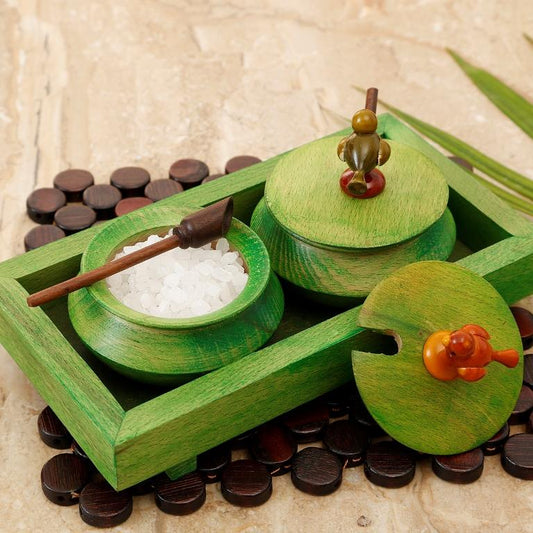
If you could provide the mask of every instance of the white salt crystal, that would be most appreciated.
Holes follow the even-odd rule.
[[[174,249],[108,278],[107,283],[112,294],[125,305],[140,312],[166,318],[187,318],[213,312],[223,307],[240,294],[247,282],[248,277],[243,268],[243,261],[238,252],[230,251],[229,242],[225,239],[219,239],[214,248],[208,244],[199,249]],[[118,258],[161,240],[158,235],[151,235],[144,241],[126,247],[114,257]]]
[[[219,239],[216,245],[216,250],[218,250],[224,253],[229,251],[229,244],[227,240],[228,239],[222,238],[220,239]]]

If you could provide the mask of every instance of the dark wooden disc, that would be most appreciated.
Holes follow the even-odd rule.
[[[349,419],[367,429],[369,437],[374,438],[386,435],[386,433],[373,418],[364,404],[357,392],[350,398],[349,413]]]
[[[509,424],[506,422],[502,428],[491,438],[482,445],[482,450],[485,455],[495,455],[501,452],[506,441],[509,436]]]
[[[336,455],[329,451],[321,448],[313,447],[307,447],[297,453],[293,461],[293,467],[291,473],[291,479],[296,488],[304,492],[315,495],[325,495],[333,493],[340,485],[342,481],[342,463]]]
[[[258,428],[253,428],[253,429],[246,431],[234,438],[230,442],[231,448],[234,450],[244,449],[248,449],[250,444],[251,439]]]
[[[510,308],[519,329],[521,337],[524,350],[526,350],[533,346],[533,314],[527,309],[517,306],[513,306]]]
[[[236,156],[228,160],[225,166],[225,170],[226,174],[232,173],[260,162],[262,160],[254,156],[244,155],[239,155],[241,156]]]
[[[205,163],[199,160],[198,159],[187,159],[181,159],[174,162],[169,169],[169,178],[170,178],[178,182],[186,189],[199,185],[203,179],[209,175],[209,168]]]
[[[473,166],[469,162],[462,158],[455,156],[449,156],[449,159],[459,165],[467,169],[468,170],[472,171],[474,170]]]
[[[129,197],[121,200],[115,207],[115,212],[116,216],[121,216],[140,208],[153,203],[151,199],[144,197]]]
[[[58,505],[66,506],[75,504],[82,489],[90,481],[91,473],[91,469],[89,463],[83,459],[73,454],[65,453],[52,457],[43,467],[41,471],[41,483],[42,489],[45,495],[49,500]]]
[[[185,515],[193,513],[203,505],[206,499],[206,488],[201,476],[198,472],[193,472],[182,477],[176,480],[171,480],[166,476],[159,476],[154,483],[154,491],[155,501],[157,505],[163,512],[175,515]]]
[[[447,481],[459,484],[467,484],[476,481],[481,475],[483,471],[484,457],[482,450],[479,447],[463,453],[446,456],[434,456],[432,460],[432,468],[435,474],[440,478]]]
[[[533,433],[533,411],[532,411],[529,416],[529,418],[526,424],[526,429],[529,433]]]
[[[526,423],[529,415],[533,408],[533,391],[528,385],[523,385],[520,392],[519,397],[510,417],[509,418],[509,423],[512,425]]]
[[[95,211],[99,220],[104,220],[115,217],[114,209],[122,197],[120,192],[115,186],[104,184],[97,184],[86,189],[83,194],[83,203]]]
[[[525,384],[532,388],[533,388],[533,353],[531,354],[524,354],[524,375],[523,380]]]
[[[170,179],[158,179],[160,180],[155,180],[150,183],[145,187],[144,194],[145,196],[155,202],[171,196],[184,191],[182,185],[175,181]]]
[[[110,177],[110,183],[120,190],[123,198],[130,197],[142,196],[145,188],[149,183],[151,178],[149,172],[145,169],[141,167],[129,166],[131,167],[123,167],[115,170]]]
[[[231,460],[231,447],[225,443],[201,454],[197,458],[197,469],[206,483],[213,483],[220,480],[223,470],[227,467]]]
[[[510,437],[505,444],[501,456],[502,467],[511,475],[518,478],[529,480],[533,480],[533,433],[519,433]]]
[[[325,431],[323,439],[324,444],[329,450],[340,458],[345,467],[354,467],[363,463],[366,449],[368,445],[368,432],[366,428],[349,420],[338,420],[328,425]]]
[[[65,237],[65,232],[57,226],[50,224],[44,224],[33,228],[24,236],[24,243],[25,251],[29,251],[50,243]]]
[[[286,414],[282,419],[283,424],[288,427],[291,432],[298,443],[307,443],[319,441],[329,421],[329,412],[327,406],[323,400],[311,402],[295,409]]]
[[[34,221],[40,224],[49,224],[53,222],[55,213],[66,204],[66,198],[63,192],[54,188],[41,188],[32,192],[28,197],[26,202],[27,212],[30,218]]]
[[[79,509],[82,520],[88,524],[95,527],[104,528],[117,526],[127,520],[131,514],[133,507],[132,495],[127,491],[116,492],[106,481],[88,483],[82,491],[79,498]]]
[[[77,441],[73,440],[71,445],[71,449],[74,454],[85,459],[89,460],[88,456],[86,454],[79,444],[78,445]]]
[[[48,446],[57,449],[66,449],[70,447],[72,442],[72,437],[68,431],[49,406],[47,406],[40,412],[37,423],[39,434],[42,441]]]
[[[220,173],[216,173],[218,174],[212,174],[206,177],[202,180],[201,184],[204,184],[217,179],[226,175],[227,174]]]
[[[266,502],[270,497],[272,493],[272,478],[266,466],[254,460],[240,460],[230,463],[223,473],[221,479],[221,488],[222,494],[227,501],[235,505],[246,507],[252,507],[260,505]]]
[[[364,471],[368,480],[377,485],[388,488],[398,488],[406,485],[410,483],[414,477],[416,466],[414,453],[398,443],[394,441],[383,441],[371,444],[367,450],[364,466]]]
[[[89,207],[84,205],[68,205],[58,210],[55,215],[54,218],[56,225],[64,231],[68,235],[72,234],[90,227],[96,220],[97,216],[95,211]]]
[[[349,409],[350,399],[353,389],[350,384],[331,391],[324,396],[324,400],[328,408],[330,418],[338,418],[347,414]]]
[[[82,202],[83,191],[94,184],[94,177],[89,171],[80,169],[68,169],[57,174],[54,179],[53,183],[55,188],[58,189],[64,193],[68,202]]]
[[[252,437],[250,444],[250,451],[253,457],[258,461],[266,465],[269,471],[273,475],[282,475],[289,471],[291,467],[293,458],[297,451],[297,444],[291,432],[284,425],[273,423],[268,423],[259,427]]]

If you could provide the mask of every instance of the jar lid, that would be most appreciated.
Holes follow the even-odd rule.
[[[352,249],[376,248],[400,243],[421,234],[442,216],[448,202],[448,186],[442,171],[424,154],[404,144],[387,140],[391,148],[391,156],[388,162],[380,168],[385,176],[386,186],[383,192],[374,198],[362,199],[352,198],[343,193],[339,185],[339,179],[346,166],[336,155],[336,148],[342,136],[334,136],[321,139],[290,152],[279,161],[266,183],[265,198],[267,208],[282,227],[303,240],[319,246]]]

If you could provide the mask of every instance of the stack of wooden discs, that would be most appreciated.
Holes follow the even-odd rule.
[[[442,171],[423,154],[406,145],[391,141],[391,158],[381,169],[386,179],[386,188],[378,196],[366,199],[352,198],[343,193],[339,185],[339,179],[346,166],[337,158],[336,149],[341,137],[333,136],[309,144],[290,153],[280,160],[266,184],[264,197],[254,212],[251,226],[264,241],[270,253],[273,269],[282,277],[318,300],[336,304],[353,304],[355,299],[366,297],[375,285],[401,266],[420,260],[446,260],[455,245],[455,225],[451,214],[447,208],[448,187]]]

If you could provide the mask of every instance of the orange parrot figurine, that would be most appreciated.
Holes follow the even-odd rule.
[[[494,350],[488,340],[490,336],[487,331],[478,325],[468,324],[455,331],[444,330],[433,333],[425,342],[423,356],[425,365],[429,373],[435,378],[446,381],[458,378],[471,382],[477,381],[487,375],[484,367],[493,361],[499,362],[509,368],[513,368],[519,363],[519,353],[513,349],[498,351]]]

